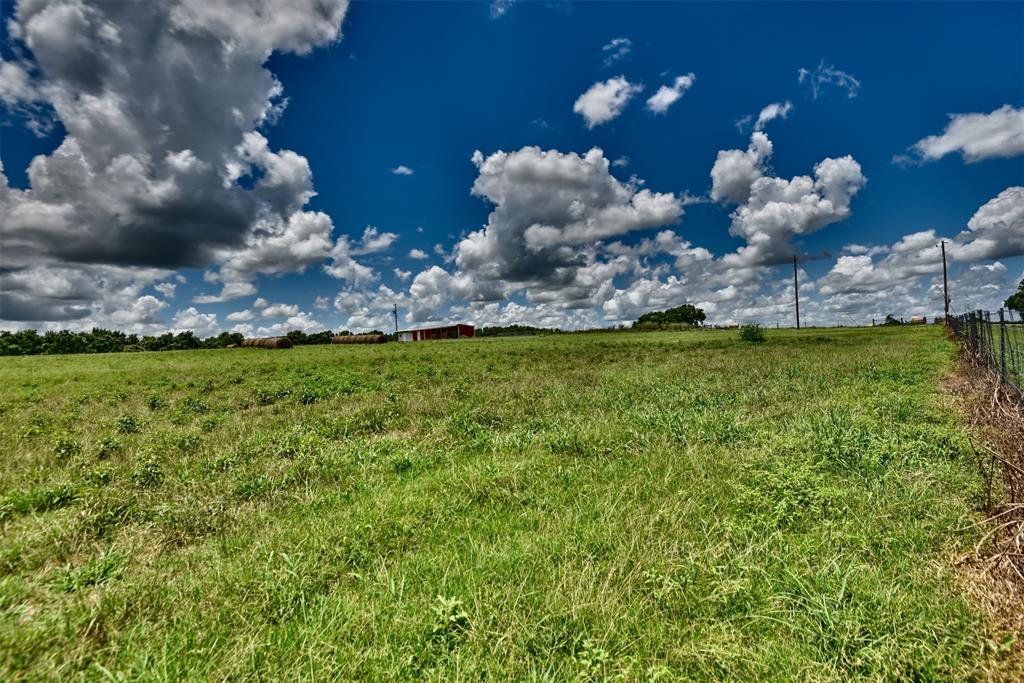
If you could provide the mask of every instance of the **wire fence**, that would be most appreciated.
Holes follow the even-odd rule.
[[[1024,320],[1010,309],[1001,309],[996,313],[980,310],[949,318],[950,328],[975,363],[991,371],[1019,399],[1024,400]]]

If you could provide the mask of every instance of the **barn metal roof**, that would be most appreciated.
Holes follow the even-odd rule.
[[[437,325],[422,327],[401,329],[396,333],[431,330],[451,328],[462,326],[470,327],[474,327],[474,325],[469,323],[450,323],[452,324]]]

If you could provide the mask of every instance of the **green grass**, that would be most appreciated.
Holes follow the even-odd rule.
[[[981,676],[1003,657],[984,616],[960,591],[951,562],[980,537],[973,527],[982,490],[960,420],[938,391],[941,374],[953,368],[954,348],[935,327],[787,332],[769,331],[766,344],[741,344],[736,332],[622,333],[381,345],[0,359],[0,524],[0,679],[140,679],[384,680],[411,679],[569,680],[962,680]]]

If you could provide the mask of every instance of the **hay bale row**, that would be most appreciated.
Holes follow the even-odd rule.
[[[384,343],[388,341],[388,336],[380,334],[361,334],[359,335],[339,335],[332,338],[332,344],[367,344]]]
[[[250,347],[272,349],[288,349],[293,347],[292,341],[286,337],[272,337],[268,338],[248,338],[243,340],[242,347]]]

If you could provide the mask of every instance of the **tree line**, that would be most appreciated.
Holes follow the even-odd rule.
[[[143,336],[99,328],[95,328],[88,332],[52,331],[41,334],[34,330],[12,331],[0,331],[0,356],[26,355],[100,353],[210,349],[224,348],[230,345],[240,345],[244,336],[239,333],[225,332],[203,339],[191,332],[171,333],[155,336]],[[329,344],[333,336],[351,334],[347,329],[339,332],[325,331],[309,334],[299,330],[292,330],[285,335],[296,345]],[[378,330],[371,334],[381,334]]]

